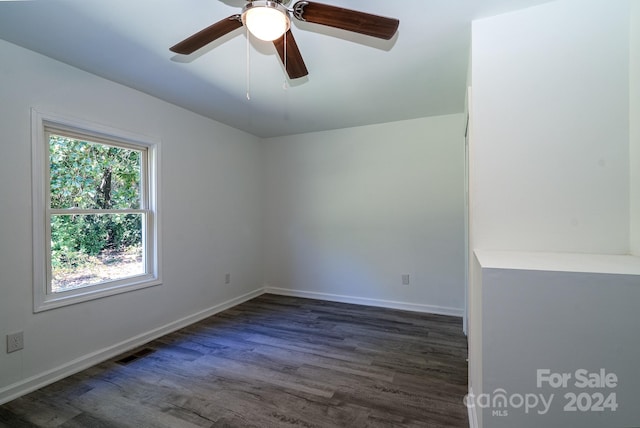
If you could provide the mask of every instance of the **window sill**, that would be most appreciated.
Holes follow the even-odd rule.
[[[34,301],[34,313],[41,312],[57,308],[106,297],[137,290],[162,284],[161,279],[148,275],[141,275],[123,280],[89,287],[71,290],[67,292],[61,292],[53,294],[44,294]]]

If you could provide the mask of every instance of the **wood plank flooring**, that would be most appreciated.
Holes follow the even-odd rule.
[[[468,427],[467,412],[462,400],[467,388],[467,346],[459,318],[272,295],[264,295],[149,343],[141,348],[93,367],[0,407],[0,427],[20,428],[25,427],[103,428],[108,427],[167,428],[217,427]]]

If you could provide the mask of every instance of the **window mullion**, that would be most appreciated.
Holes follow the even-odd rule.
[[[145,214],[149,211],[145,209],[78,209],[74,208],[68,209],[54,209],[50,208],[49,211],[50,215],[71,215],[112,214]]]

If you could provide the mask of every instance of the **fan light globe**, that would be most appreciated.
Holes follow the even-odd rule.
[[[281,37],[290,27],[290,22],[287,9],[279,3],[271,1],[253,1],[244,8],[242,15],[242,20],[252,34],[259,39],[266,41],[272,41]]]

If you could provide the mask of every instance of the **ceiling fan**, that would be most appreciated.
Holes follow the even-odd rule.
[[[382,39],[389,40],[397,31],[399,20],[329,5],[304,0],[296,2],[290,10],[285,5],[291,0],[248,0],[241,14],[235,14],[221,20],[183,40],[170,48],[172,52],[188,55],[232,31],[245,25],[254,36],[262,40],[273,42],[290,79],[306,76],[308,72],[290,28],[291,16],[301,21],[324,25]]]

